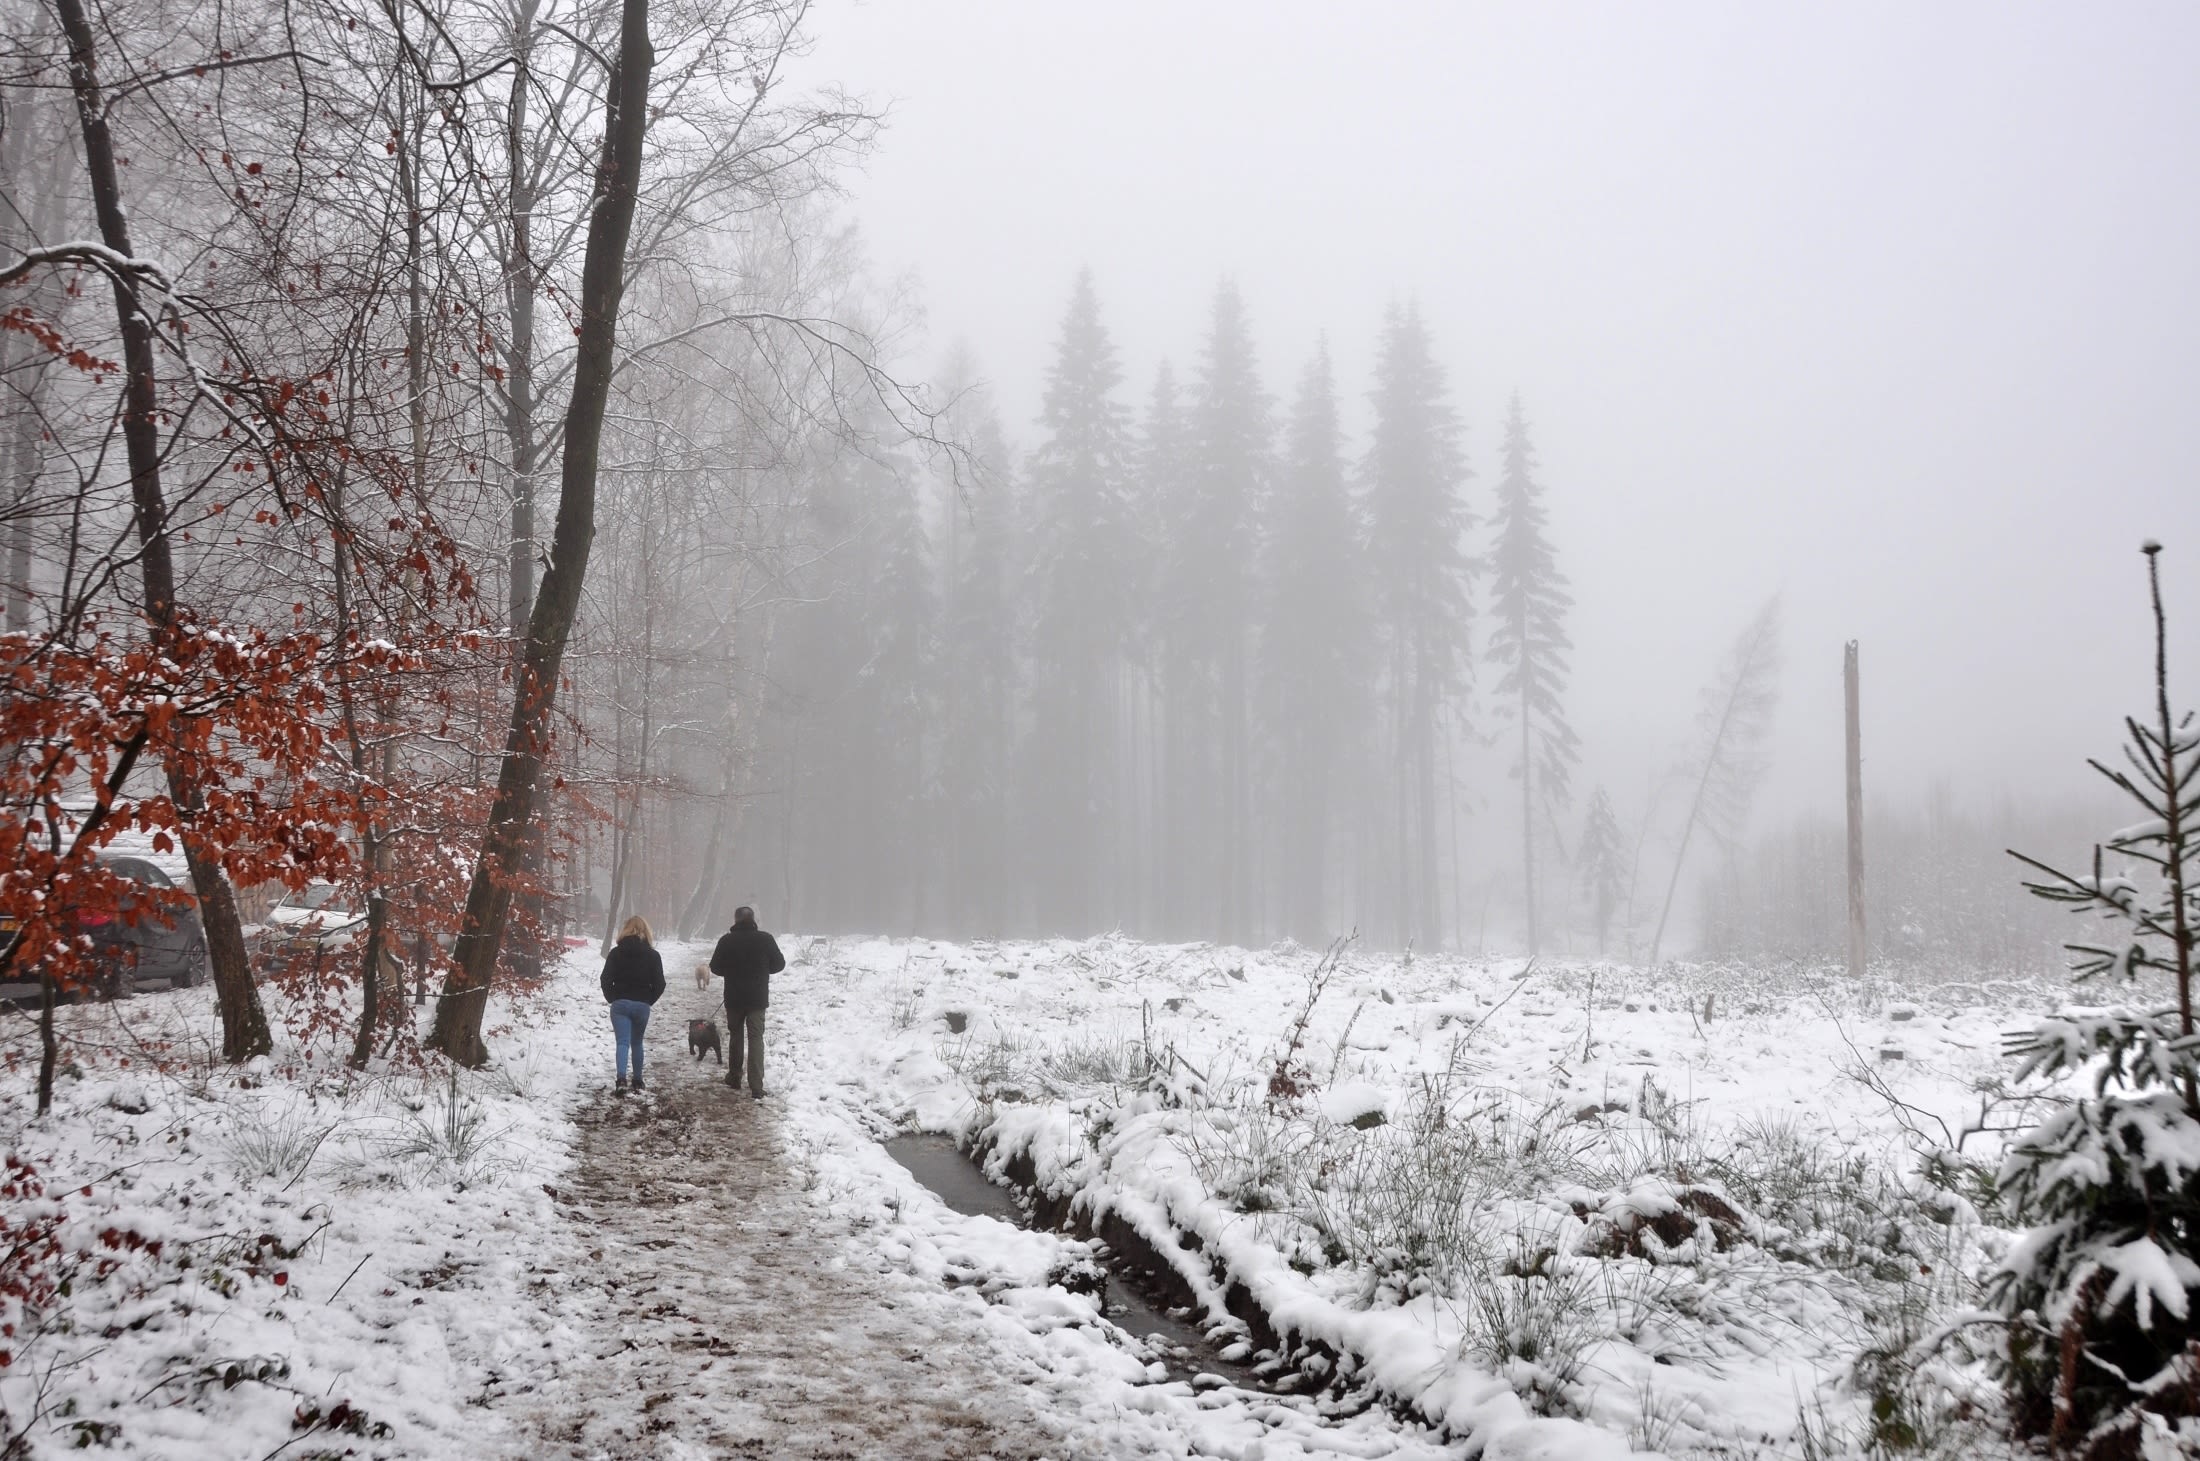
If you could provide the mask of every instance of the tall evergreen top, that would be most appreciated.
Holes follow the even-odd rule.
[[[1536,479],[1536,459],[1518,392],[1510,404],[1502,452],[1502,467],[1492,524],[1490,658],[1506,666],[1498,693],[1517,696],[1524,715],[1545,723],[1536,728],[1563,753],[1546,759],[1547,791],[1561,792],[1573,735],[1564,728],[1562,699],[1569,673],[1567,658],[1571,647],[1564,621],[1573,603],[1550,541],[1542,488]]]
[[[1052,462],[1115,474],[1122,470],[1127,417],[1114,395],[1123,378],[1113,341],[1101,320],[1091,270],[1079,272],[1059,336],[1055,358],[1049,367],[1039,423],[1048,434],[1038,453]]]
[[[1261,386],[1243,301],[1233,283],[1220,284],[1213,301],[1210,333],[1202,350],[1189,425],[1197,475],[1194,520],[1204,549],[1218,556],[1212,568],[1240,571],[1251,548],[1254,514],[1266,479],[1271,453],[1270,398]]]
[[[1421,673],[1441,689],[1458,689],[1466,666],[1470,589],[1475,565],[1466,548],[1467,535],[1476,524],[1462,490],[1472,477],[1460,446],[1461,423],[1449,401],[1447,379],[1416,305],[1390,310],[1379,347],[1372,398],[1376,416],[1371,443],[1361,465],[1370,562],[1383,619],[1413,644]]]

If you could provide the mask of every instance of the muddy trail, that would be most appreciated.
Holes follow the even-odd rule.
[[[806,1191],[811,1181],[782,1138],[774,1106],[724,1086],[716,1065],[691,1066],[684,1052],[652,1063],[650,1095],[615,1099],[609,1092],[576,1114],[582,1137],[576,1169],[557,1190],[576,1248],[562,1272],[537,1280],[550,1312],[588,1340],[548,1385],[525,1400],[522,1428],[540,1439],[531,1455],[614,1461],[713,1457],[860,1458],[888,1456],[1035,1460],[1060,1450],[1032,1417],[1026,1393],[999,1376],[997,1357],[977,1334],[941,1329],[936,1309],[919,1318],[840,1261],[845,1225]]]

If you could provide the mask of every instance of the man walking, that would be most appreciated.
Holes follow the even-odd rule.
[[[785,961],[773,935],[758,928],[753,908],[744,905],[736,910],[734,926],[718,941],[709,964],[711,972],[725,979],[724,998],[728,1020],[727,1085],[738,1088],[741,1083],[745,1050],[751,1096],[760,1101],[764,1095],[764,1028],[771,974],[785,969]]]

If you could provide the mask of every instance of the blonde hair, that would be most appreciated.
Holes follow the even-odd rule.
[[[638,914],[629,917],[619,928],[618,938],[622,940],[628,937],[638,936],[647,945],[653,945],[653,932],[647,920]]]

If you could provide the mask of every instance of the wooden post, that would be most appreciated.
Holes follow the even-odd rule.
[[[1850,977],[1861,980],[1866,968],[1866,934],[1864,880],[1863,803],[1860,744],[1860,705],[1858,643],[1850,640],[1845,647],[1846,790],[1848,845],[1848,970]]]

